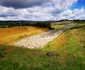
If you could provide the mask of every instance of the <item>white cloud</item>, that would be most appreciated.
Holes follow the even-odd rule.
[[[85,19],[85,9],[84,8],[71,10],[68,8],[70,7],[78,1],[76,0],[49,0],[51,1],[47,3],[40,6],[36,6],[25,8],[19,9],[15,9],[12,7],[9,8],[7,7],[0,6],[0,20],[32,20],[41,21],[39,20],[43,21],[48,20],[53,20],[68,19]]]
[[[71,10],[69,9],[61,13],[61,16],[62,14],[64,18],[65,17],[67,19],[85,19],[84,17],[85,15],[85,9],[83,8],[79,9],[77,9]]]

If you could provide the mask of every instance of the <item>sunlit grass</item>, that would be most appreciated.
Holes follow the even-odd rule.
[[[26,27],[16,27],[8,28],[4,28],[1,30],[0,31],[0,44],[11,44],[16,41],[26,37],[38,34],[48,31],[50,29],[42,28],[41,28],[30,26]]]
[[[52,24],[51,27],[55,29],[64,27],[65,26],[67,25],[65,24]]]

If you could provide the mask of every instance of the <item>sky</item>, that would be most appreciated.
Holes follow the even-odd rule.
[[[72,20],[77,19],[85,20],[85,0],[0,0],[0,20],[20,20],[35,21],[55,21],[59,20],[66,19]]]

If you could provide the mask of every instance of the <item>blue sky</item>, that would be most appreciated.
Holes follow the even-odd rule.
[[[76,19],[84,19],[85,21],[85,0],[0,0],[0,20],[26,20],[30,21],[28,20],[36,21],[34,20],[38,21],[42,21],[55,20],[67,19],[71,20]]]
[[[73,10],[77,8],[79,9],[83,7],[85,10],[85,0],[78,0],[76,4],[75,4],[69,9]]]

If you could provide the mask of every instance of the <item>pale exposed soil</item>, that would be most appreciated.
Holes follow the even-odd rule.
[[[57,37],[62,33],[68,29],[72,27],[73,27],[73,25],[71,26],[67,26],[57,29],[48,31],[48,32],[41,33],[41,34],[29,37],[25,38],[20,41],[14,43],[15,46],[19,46],[29,48],[43,48],[47,43],[51,41]]]

